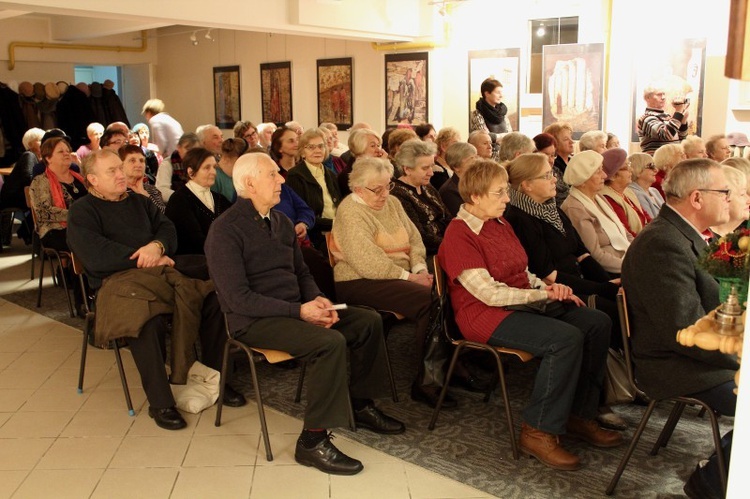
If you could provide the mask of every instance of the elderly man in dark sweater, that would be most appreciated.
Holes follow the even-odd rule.
[[[271,209],[280,201],[282,178],[275,163],[265,154],[248,154],[238,159],[233,172],[233,180],[238,196],[237,202],[211,225],[205,245],[210,275],[214,282],[231,331],[235,338],[251,346],[285,351],[308,362],[307,405],[303,430],[296,445],[295,458],[298,463],[334,474],[353,475],[363,469],[362,463],[345,455],[332,444],[326,429],[349,425],[350,393],[356,425],[379,433],[392,434],[402,433],[405,429],[402,423],[384,414],[374,406],[372,399],[386,395],[386,372],[381,316],[372,310],[353,307],[338,311],[320,291],[303,260],[292,223],[283,213]],[[347,388],[346,350],[349,346],[351,360],[351,379]]]
[[[84,174],[90,185],[89,195],[79,199],[74,209],[69,212],[67,237],[69,246],[81,260],[92,287],[100,288],[103,280],[121,271],[176,265],[171,257],[177,248],[177,238],[174,226],[146,197],[127,194],[122,160],[113,151],[101,150],[90,153],[84,161]],[[137,337],[126,337],[149,401],[149,414],[160,427],[171,430],[183,428],[187,425],[175,406],[164,365],[163,348],[166,323],[162,315],[157,315],[146,322]],[[205,297],[201,311],[200,336],[203,363],[219,371],[226,337],[216,295],[213,291]],[[245,402],[244,397],[231,389],[224,399],[224,403],[231,406],[242,406]]]

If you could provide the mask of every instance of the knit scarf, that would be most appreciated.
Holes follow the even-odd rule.
[[[551,225],[563,235],[566,234],[554,197],[543,203],[539,203],[534,200],[524,193],[511,188],[508,192],[510,199],[510,204],[524,212]]]
[[[484,98],[480,98],[476,104],[476,108],[484,119],[487,125],[501,125],[502,129],[499,133],[504,133],[508,131],[505,128],[505,119],[507,112],[507,106],[502,102],[496,106],[491,106]]]
[[[569,195],[582,203],[589,213],[596,217],[610,240],[612,247],[616,250],[625,252],[628,248],[630,243],[627,237],[627,232],[607,201],[600,195],[595,195],[595,201],[590,198],[577,188],[572,186]]]
[[[47,167],[45,170],[45,175],[47,178],[50,186],[50,190],[53,206],[63,209],[67,209],[68,207],[65,198],[62,186],[58,178],[54,172]],[[74,171],[70,170],[71,175],[82,184],[85,184],[83,177]],[[64,227],[68,226],[66,221],[61,221],[60,224]]]
[[[606,195],[618,204],[624,210],[630,230],[633,235],[637,234],[642,230],[643,226],[635,207],[634,206],[632,200],[628,199],[625,194],[622,194],[613,189],[609,186],[605,186],[601,192],[602,195]]]

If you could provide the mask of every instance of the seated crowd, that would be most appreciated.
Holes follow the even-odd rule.
[[[415,324],[413,399],[435,408],[442,386],[425,373],[425,346],[435,299],[432,292],[435,254],[446,276],[457,325],[467,340],[527,351],[540,360],[530,399],[522,415],[520,450],[554,469],[576,470],[581,459],[564,448],[558,436],[568,433],[600,448],[621,445],[627,422],[603,402],[607,349],[623,347],[615,298],[622,284],[632,304],[632,329],[659,331],[647,339],[635,332],[633,344],[636,373],[648,396],[690,395],[707,400],[722,414],[733,415],[735,398],[728,386],[737,364],[730,358],[679,347],[673,335],[719,304],[714,281],[693,264],[705,242],[745,225],[750,215],[750,161],[733,154],[724,136],[704,140],[686,133],[687,104],[676,105],[674,116],[664,113],[663,91],[646,88],[647,113],[637,122],[643,151],[628,155],[614,135],[592,130],[581,136],[576,150],[571,125],[556,122],[532,139],[510,128],[497,80],[485,80],[466,143],[455,128],[400,127],[381,136],[366,123],[357,123],[350,131],[347,149],[339,143],[335,124],[306,129],[294,121],[281,126],[240,121],[226,141],[220,129],[210,124],[186,134],[155,100],[143,107],[149,124],[136,125],[132,133],[118,124],[89,126],[90,145],[73,153],[64,132],[28,130],[27,151],[16,168],[27,172],[40,237],[46,246],[75,251],[97,296],[97,320],[122,326],[98,343],[123,336],[131,347],[155,422],[168,430],[184,427],[167,382],[184,382],[189,349],[199,340],[204,364],[219,370],[225,338],[223,311],[232,337],[255,347],[282,350],[309,364],[306,413],[295,456],[298,462],[330,473],[355,474],[363,465],[332,445],[327,429],[349,426],[351,406],[355,426],[386,434],[402,433],[405,425],[379,410],[372,400],[387,394],[383,316],[403,317]],[[165,289],[151,308],[114,292],[118,282],[128,282],[134,290]],[[486,390],[490,376],[473,365],[458,369],[461,387]],[[165,314],[174,314],[170,375],[164,369]],[[228,386],[223,403],[242,406],[245,398]],[[664,283],[657,295],[651,279],[657,274]],[[442,405],[455,408],[458,400],[448,395]],[[149,127],[162,144],[149,144]],[[32,182],[32,167],[43,163]]]

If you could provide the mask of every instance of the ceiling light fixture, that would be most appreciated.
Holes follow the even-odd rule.
[[[536,34],[538,37],[542,37],[546,34],[546,30],[543,23],[542,22],[536,32]]]
[[[198,45],[197,35],[197,31],[193,31],[189,38],[193,45],[196,46]]]
[[[211,34],[211,30],[213,29],[208,29],[204,37],[204,38],[213,42],[214,40],[214,39]]]

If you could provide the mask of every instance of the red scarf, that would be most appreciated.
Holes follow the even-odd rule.
[[[56,174],[48,168],[45,169],[45,174],[49,183],[53,206],[63,209],[68,209],[65,199],[62,186]],[[74,171],[70,170],[71,175],[83,185],[84,181],[83,177]],[[65,221],[60,222],[63,227],[67,227],[67,223]]]

